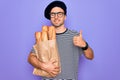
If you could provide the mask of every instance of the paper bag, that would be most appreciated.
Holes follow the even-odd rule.
[[[49,62],[50,60],[54,60],[57,62],[53,64],[57,65],[56,66],[60,67],[60,61],[57,45],[56,38],[55,34],[56,35],[54,27],[49,27],[49,29],[45,28],[45,26],[43,26],[42,30],[43,31],[36,34],[40,34],[36,36],[36,43],[33,47],[37,56],[38,59],[42,62]],[[51,75],[43,70],[35,68],[34,67],[33,74],[36,75],[47,77],[53,77]]]

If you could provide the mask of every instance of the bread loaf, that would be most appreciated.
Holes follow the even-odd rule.
[[[41,42],[41,32],[35,32],[36,44]]]
[[[52,25],[51,27],[50,25],[48,33],[49,37],[49,40],[56,39],[56,34],[55,29]]]
[[[48,27],[47,26],[43,26],[42,29],[42,41],[47,41],[48,39]]]
[[[47,41],[48,39],[47,31],[42,31],[42,41]]]
[[[43,26],[42,29],[42,31],[48,31],[48,26]]]

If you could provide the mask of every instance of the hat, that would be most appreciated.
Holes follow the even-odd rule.
[[[67,8],[64,2],[60,1],[54,1],[50,3],[46,8],[44,12],[44,16],[48,19],[50,20],[50,13],[51,9],[55,7],[59,7],[63,9],[66,16],[67,10]]]

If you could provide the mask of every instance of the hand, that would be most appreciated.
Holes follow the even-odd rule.
[[[47,72],[53,77],[54,77],[59,73],[60,69],[59,67],[54,64],[55,63],[57,62],[54,60],[52,60],[48,62],[43,63],[45,62],[42,63],[42,69]]]
[[[81,47],[85,47],[86,45],[86,44],[82,36],[82,31],[80,29],[80,32],[78,36],[74,36],[73,38],[73,42],[75,46]]]

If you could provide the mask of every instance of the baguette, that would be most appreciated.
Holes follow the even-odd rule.
[[[43,26],[42,29],[42,41],[47,41],[48,39],[48,35],[47,30],[48,32],[48,27],[47,26]]]
[[[50,40],[56,39],[56,34],[55,29],[52,25],[51,27],[50,25],[48,33],[49,37],[49,41]]]
[[[48,26],[43,26],[42,29],[42,31],[48,31]]]
[[[42,31],[42,41],[47,41],[48,39],[47,31]]]
[[[36,44],[41,42],[41,32],[35,32]]]
[[[50,42],[49,44],[50,52],[51,53],[53,54],[50,54],[50,60],[55,60],[56,62],[55,61],[54,65],[60,67],[60,62],[58,50],[56,40],[56,34],[55,27],[51,26],[50,25],[48,33]],[[60,70],[57,74],[59,74],[61,71],[61,67]]]

